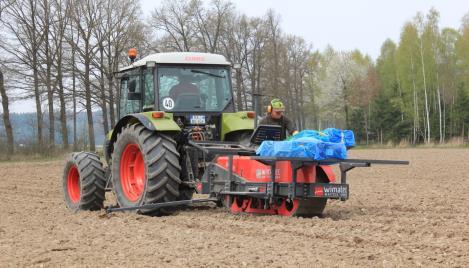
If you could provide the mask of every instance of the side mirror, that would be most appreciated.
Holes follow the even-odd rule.
[[[130,100],[141,100],[142,98],[142,94],[139,92],[131,92],[129,91],[127,95],[127,99]]]

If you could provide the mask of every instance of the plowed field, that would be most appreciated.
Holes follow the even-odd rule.
[[[330,266],[351,267],[438,266],[465,267],[469,265],[469,150],[465,149],[386,149],[382,150],[352,150],[350,157],[354,158],[410,160],[410,166],[374,166],[370,168],[357,168],[349,173],[350,199],[345,202],[335,201],[329,202],[323,218],[283,218],[278,216],[232,215],[223,208],[201,207],[197,210],[182,210],[172,216],[150,217],[126,213],[105,214],[104,211],[72,213],[64,206],[61,182],[63,161],[0,163],[0,267],[36,266],[53,267],[85,266],[92,267],[112,266],[127,267],[214,267],[218,266],[249,267]]]

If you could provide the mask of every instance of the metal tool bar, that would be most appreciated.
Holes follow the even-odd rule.
[[[362,163],[375,164],[380,164],[403,165],[408,165],[410,161],[392,160],[384,160],[362,159],[342,159],[332,158],[321,160],[315,160],[310,158],[294,157],[275,157],[255,156],[251,156],[251,158],[257,160],[265,162],[282,161],[300,161],[306,163],[315,163],[320,165],[324,164],[331,165],[329,164],[350,163],[354,163],[358,164]]]
[[[168,202],[160,203],[146,204],[141,206],[123,207],[113,208],[109,208],[105,211],[108,213],[116,212],[121,211],[128,211],[142,209],[153,209],[169,207],[173,207],[177,206],[194,204],[199,203],[213,202],[217,202],[217,198],[209,198],[207,199],[199,199],[185,200]]]
[[[223,191],[218,194],[225,195],[234,195],[245,196],[249,196],[258,198],[262,198],[264,199],[268,197],[266,193],[262,192],[245,192],[227,191]]]
[[[255,149],[243,146],[237,143],[227,142],[208,142],[204,141],[204,142],[189,141],[190,145],[202,151],[207,154],[220,155],[255,155]]]

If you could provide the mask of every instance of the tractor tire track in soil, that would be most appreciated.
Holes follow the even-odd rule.
[[[180,267],[246,266],[251,267],[328,266],[350,267],[375,266],[387,267],[402,266],[440,266],[463,267],[469,264],[469,201],[467,197],[469,190],[469,149],[384,149],[380,150],[351,150],[350,158],[410,160],[410,166],[373,166],[369,168],[357,168],[349,173],[350,198],[347,202],[329,201],[323,218],[285,218],[277,216],[233,215],[224,209],[205,205],[192,210],[181,210],[171,216],[150,217],[128,213],[106,214],[102,211],[73,213],[66,209],[63,199],[61,179],[64,161],[0,163],[0,267],[36,266],[55,267],[81,266]],[[112,204],[112,194],[108,193],[106,204]]]

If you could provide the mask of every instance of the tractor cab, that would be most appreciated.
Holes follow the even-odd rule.
[[[223,124],[227,123],[223,116],[229,118],[229,114],[235,114],[231,76],[231,65],[223,56],[214,54],[186,52],[178,52],[174,53],[161,53],[150,55],[134,62],[129,66],[123,68],[119,71],[120,87],[118,113],[120,119],[133,114],[158,111],[170,116],[180,129],[189,132],[197,129],[198,134],[190,136],[205,140],[228,140],[232,139],[229,128],[225,130]],[[248,127],[243,123],[239,130],[248,130],[252,132],[253,125]],[[252,125],[253,118],[247,118]]]
[[[219,55],[200,53],[179,52],[181,53],[161,53],[148,56],[135,62],[119,71],[120,85],[120,117],[133,113],[152,110],[158,110],[172,113],[177,112],[235,112],[232,103],[233,98],[230,77],[230,63],[226,61],[224,57]]]

